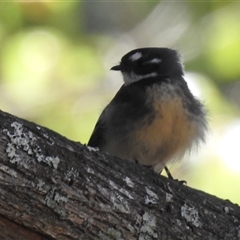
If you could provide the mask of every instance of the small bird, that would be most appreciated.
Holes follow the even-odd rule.
[[[156,172],[160,173],[164,168],[168,171],[166,164],[172,161],[180,159],[195,146],[204,141],[207,130],[206,112],[202,103],[193,96],[188,87],[186,82],[183,77],[184,73],[182,64],[178,52],[169,48],[140,48],[131,51],[122,57],[120,64],[111,68],[110,70],[121,71],[123,77],[124,83],[109,104],[105,107],[98,120],[87,146],[95,147],[114,156],[144,165],[152,167]],[[167,176],[171,177],[170,172]]]

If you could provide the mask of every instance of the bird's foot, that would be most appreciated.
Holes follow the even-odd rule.
[[[168,178],[172,180],[176,181],[182,184],[186,184],[188,183],[184,180],[182,180],[174,179],[172,176],[172,175],[169,170],[167,166],[165,166],[164,169],[167,174]]]

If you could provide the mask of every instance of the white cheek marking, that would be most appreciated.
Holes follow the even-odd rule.
[[[157,75],[157,73],[155,72],[149,74],[143,75],[137,75],[132,72],[130,74],[123,72],[122,72],[124,83],[125,85],[129,85],[130,84],[146,78],[152,77],[156,77]]]
[[[141,58],[142,56],[143,55],[139,52],[134,53],[131,57],[130,55],[130,60],[133,61],[135,61]]]

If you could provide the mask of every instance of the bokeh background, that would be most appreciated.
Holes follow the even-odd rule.
[[[135,48],[151,46],[162,47],[169,47],[179,50],[182,54],[185,63],[186,79],[193,93],[205,103],[208,111],[209,127],[209,132],[206,144],[199,149],[198,153],[194,152],[183,161],[170,167],[172,173],[176,178],[186,180],[189,186],[199,189],[222,198],[240,204],[240,43],[240,1],[234,1],[127,1],[97,1],[78,1],[46,2],[42,1],[8,2],[0,2],[0,109],[49,128],[75,141],[86,143],[101,111],[122,84],[122,78],[118,72],[109,72],[110,68],[119,62],[122,55]]]

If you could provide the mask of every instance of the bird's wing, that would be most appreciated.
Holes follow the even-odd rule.
[[[126,120],[131,120],[131,122],[135,122],[140,116],[141,118],[142,113],[147,113],[147,109],[143,107],[145,99],[144,91],[137,86],[133,85],[127,86],[127,87],[123,85],[116,94],[112,100],[105,109],[104,109],[97,122],[88,143],[88,146],[95,147],[99,147],[100,149],[105,146],[106,142],[106,133],[109,128],[113,128],[116,129],[124,127],[129,127],[128,124],[126,125]]]
[[[110,109],[114,108],[111,106],[115,105],[118,108],[115,104],[122,104],[126,101],[128,101],[128,91],[123,91],[124,87],[122,86],[120,89],[109,104],[108,105],[103,111],[100,116],[96,124],[92,134],[89,140],[87,145],[93,147],[98,147],[101,149],[106,143],[106,138],[105,136],[107,128],[109,128],[109,117],[111,117],[111,113],[109,113],[109,109]],[[118,121],[118,117],[116,115],[116,117]]]
[[[106,127],[104,122],[101,117],[104,113],[104,110],[103,112],[99,118],[96,124],[92,134],[89,140],[87,145],[93,147],[97,147],[101,148],[101,146],[103,146],[105,142],[105,140],[104,136]]]
[[[144,88],[140,87],[137,85],[132,84],[127,87],[123,85],[116,94],[112,100],[103,111],[98,120],[91,136],[88,143],[88,146],[97,147],[101,148],[105,146],[106,142],[106,133],[110,128],[119,131],[118,129],[126,128],[130,128],[126,122],[134,122],[138,120],[143,114],[147,114],[149,110],[144,107],[145,97],[144,92]]]

